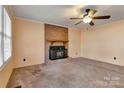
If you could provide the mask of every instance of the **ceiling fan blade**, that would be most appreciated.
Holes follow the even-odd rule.
[[[91,9],[86,9],[87,15],[91,17],[97,12],[97,10]]]
[[[79,24],[84,21],[79,21],[79,22],[74,25],[77,25]]]
[[[93,21],[92,20],[89,24],[91,25],[89,26],[94,26],[95,25]]]
[[[106,16],[101,16],[91,17],[94,19],[108,19],[112,16],[108,15]]]
[[[76,19],[84,19],[82,18],[70,18],[71,20]]]

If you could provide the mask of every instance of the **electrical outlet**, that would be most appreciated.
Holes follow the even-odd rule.
[[[114,61],[115,60],[118,58],[114,57]]]
[[[24,57],[23,61],[25,62],[26,60]]]

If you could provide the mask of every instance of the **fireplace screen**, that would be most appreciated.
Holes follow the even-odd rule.
[[[68,55],[67,50],[65,47],[66,46],[50,46],[49,51],[49,59],[53,60],[58,59],[67,58],[68,57],[67,53]]]

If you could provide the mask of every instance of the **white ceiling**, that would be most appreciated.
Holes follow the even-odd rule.
[[[16,5],[12,6],[12,7],[15,13],[16,17],[19,17],[33,20],[40,21],[46,23],[56,24],[67,27],[72,27],[81,29],[82,28],[91,27],[87,24],[82,23],[80,24],[75,26],[74,24],[78,21],[80,20],[74,21],[73,19],[73,21],[68,18],[75,17],[80,17],[84,14],[81,14],[86,12],[84,12],[86,8],[89,8],[98,10],[98,11],[95,15],[95,16],[100,15],[111,15],[111,18],[107,20],[96,20],[93,22],[97,25],[100,25],[112,22],[113,21],[121,20],[124,19],[124,6],[122,5],[98,5],[94,6],[88,5],[89,6],[82,5],[78,6],[80,5]]]

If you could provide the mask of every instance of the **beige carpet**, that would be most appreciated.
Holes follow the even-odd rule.
[[[107,87],[105,88],[112,87],[124,87],[124,67],[114,65],[102,62],[92,60],[84,58],[74,58],[72,59],[68,59],[52,61],[47,65],[38,65],[20,68],[14,70],[10,79],[7,87],[16,87],[20,85],[25,88],[84,88],[91,87],[89,88],[100,87]]]

